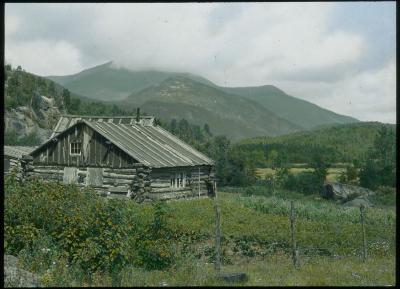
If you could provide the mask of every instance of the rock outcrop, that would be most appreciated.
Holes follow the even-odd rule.
[[[33,133],[37,135],[41,143],[47,140],[51,134],[51,130],[57,122],[61,114],[60,110],[54,105],[54,100],[41,95],[39,106],[35,111],[32,107],[22,106],[13,109],[5,110],[4,121],[5,119],[5,132],[8,133],[13,132],[20,138],[25,137]]]

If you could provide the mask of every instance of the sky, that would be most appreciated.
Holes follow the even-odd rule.
[[[112,60],[116,67],[123,67],[134,70],[153,69],[165,71],[188,72],[200,75],[222,86],[249,86],[274,85],[291,95],[311,102],[338,113],[351,116],[363,121],[396,123],[396,2],[354,2],[208,3],[53,3],[5,3],[5,61],[14,67],[21,65],[24,70],[43,76],[72,74]]]

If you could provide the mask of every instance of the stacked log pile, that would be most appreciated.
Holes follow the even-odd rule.
[[[9,158],[10,166],[9,172],[5,171],[5,175],[10,174],[8,173],[14,170],[18,173],[20,172],[21,168],[21,161],[19,159],[13,158]]]
[[[143,167],[137,167],[136,172],[136,174],[132,181],[130,185],[130,192],[128,193],[131,199],[135,200],[135,201],[140,203],[146,200],[151,192],[151,181],[150,177],[151,169],[147,167],[141,166]]]

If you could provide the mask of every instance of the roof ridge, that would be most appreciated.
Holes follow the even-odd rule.
[[[101,116],[91,115],[77,115],[65,114],[61,114],[60,117],[78,118],[137,118],[137,116],[136,115],[128,116],[125,115],[121,116],[105,116],[99,115]],[[149,115],[140,115],[139,118],[155,118],[155,116]]]

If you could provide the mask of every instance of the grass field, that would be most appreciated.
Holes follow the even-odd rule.
[[[343,258],[339,259],[323,257],[311,258],[302,261],[301,265],[297,270],[292,266],[290,257],[284,255],[276,254],[260,260],[249,260],[237,265],[227,265],[222,268],[223,273],[233,273],[244,272],[248,277],[248,281],[240,283],[231,284],[217,278],[212,264],[194,260],[187,261],[177,268],[166,271],[145,271],[132,268],[125,269],[121,275],[119,282],[115,283],[110,276],[98,274],[91,284],[81,284],[85,286],[148,286],[225,286],[229,285],[248,286],[391,286],[395,285],[395,258],[379,258],[363,263],[357,258]]]
[[[328,170],[327,181],[332,182],[337,181],[338,178],[343,171],[345,171],[345,168],[329,168]],[[258,177],[263,178],[268,174],[276,175],[275,174],[276,172],[277,171],[271,168],[256,168],[256,173]],[[310,168],[300,168],[294,167],[289,169],[290,173],[296,174],[302,172],[310,172],[314,171]]]

